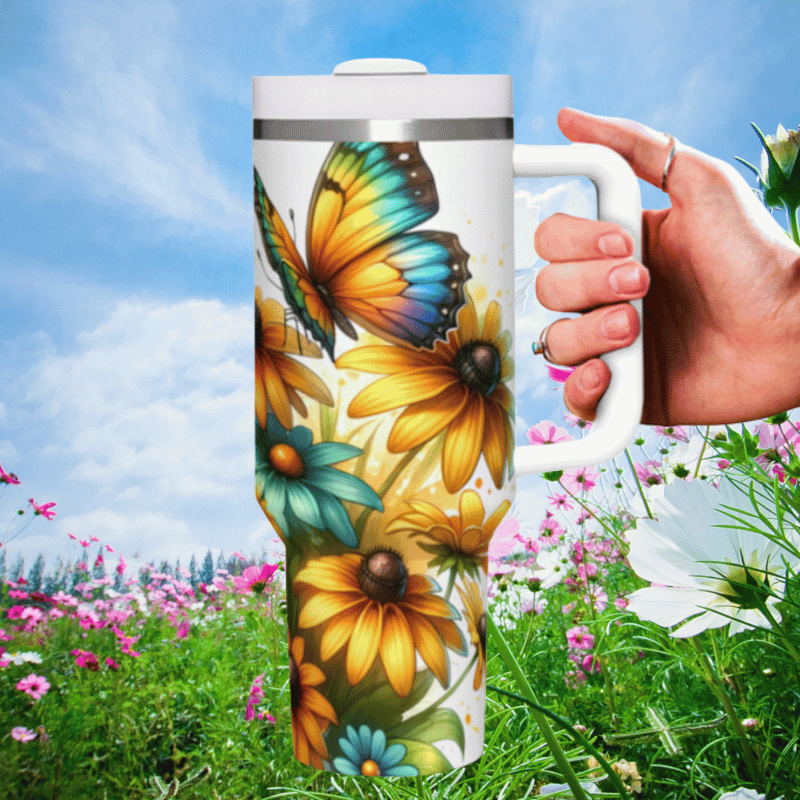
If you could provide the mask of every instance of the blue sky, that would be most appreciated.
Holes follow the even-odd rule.
[[[131,2],[66,2],[3,3],[0,17],[0,463],[24,481],[0,498],[0,541],[8,518],[30,498],[58,502],[56,520],[37,519],[8,545],[11,564],[18,549],[30,564],[37,553],[79,555],[66,534],[96,535],[130,558],[202,558],[207,547],[256,552],[273,537],[252,493],[252,333],[251,76],[262,74],[329,74],[337,63],[356,57],[409,57],[440,73],[510,73],[514,76],[516,142],[564,144],[554,119],[561,106],[635,119],[732,163],[737,154],[757,164],[760,150],[750,122],[773,134],[778,123],[797,127],[800,26],[794,2],[664,2],[644,1],[463,3],[394,2],[390,8],[374,2]],[[521,259],[529,266],[534,222],[558,210],[586,214],[592,199],[587,183],[553,180],[526,183],[517,210]],[[560,419],[560,396],[539,376],[522,382],[544,418]],[[520,481],[520,515],[536,522],[543,513],[544,483],[534,476]],[[665,195],[644,186],[644,207],[664,207]]]

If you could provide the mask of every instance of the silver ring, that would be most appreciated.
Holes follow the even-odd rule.
[[[551,325],[547,325],[542,331],[538,340],[532,346],[534,355],[543,355],[544,359],[550,363],[555,364],[547,345],[547,336]]]
[[[661,187],[662,191],[667,191],[666,186],[669,170],[676,154],[677,145],[677,141],[674,136],[669,136],[671,143],[671,147],[669,152],[663,169]]]

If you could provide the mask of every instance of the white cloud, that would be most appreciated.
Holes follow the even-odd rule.
[[[53,434],[44,452],[66,452],[75,458],[70,477],[105,489],[120,498],[134,499],[143,488],[154,503],[177,497],[188,498],[231,495],[247,471],[252,424],[251,310],[245,306],[228,306],[218,301],[189,300],[171,305],[122,301],[107,319],[91,331],[78,335],[79,351],[65,355],[46,353],[27,376],[27,397],[53,425]]]
[[[155,0],[133,6],[92,2],[71,4],[56,17],[59,70],[46,84],[52,88],[45,103],[19,102],[35,132],[26,145],[0,145],[0,152],[19,166],[41,170],[43,165],[49,174],[80,181],[90,193],[108,200],[142,204],[157,214],[207,230],[235,231],[247,230],[248,206],[231,189],[205,154],[196,110],[189,100],[191,75],[187,65],[192,62],[180,46],[178,13],[172,3]]]

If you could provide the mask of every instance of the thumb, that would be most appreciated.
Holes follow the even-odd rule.
[[[604,145],[615,151],[629,163],[637,176],[658,188],[662,188],[663,173],[671,147],[670,137],[641,124],[627,119],[598,116],[569,108],[562,108],[558,114],[557,121],[560,129],[570,141]],[[670,169],[670,174],[674,168],[674,164]]]

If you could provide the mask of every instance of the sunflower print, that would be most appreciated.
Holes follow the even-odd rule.
[[[324,682],[325,676],[318,666],[303,662],[305,642],[301,636],[295,636],[290,643],[290,683],[292,730],[293,745],[295,757],[304,764],[311,765],[318,769],[323,769],[323,759],[329,759],[327,747],[323,738],[323,734],[330,724],[338,725],[338,718],[332,706],[315,687]]]
[[[473,689],[477,691],[485,677],[487,636],[487,616],[483,606],[483,602],[479,585],[474,582],[469,582],[463,592],[460,587],[456,587],[458,591],[462,601],[472,644],[476,649],[478,654],[478,660],[473,681]]]
[[[350,404],[347,415],[355,418],[381,414],[406,405],[389,434],[387,448],[392,453],[405,452],[432,439],[445,429],[446,433],[441,459],[443,482],[449,493],[457,493],[473,474],[482,451],[495,486],[501,488],[506,474],[513,470],[513,434],[510,419],[513,412],[513,397],[505,382],[513,376],[513,361],[509,356],[511,337],[507,330],[501,333],[501,311],[496,300],[490,303],[480,325],[474,302],[468,294],[468,301],[458,313],[457,328],[449,330],[447,342],[437,341],[433,351],[400,346],[372,345],[357,347],[341,355],[336,362],[336,367],[386,375],[361,391]]]
[[[285,311],[279,303],[271,299],[263,300],[260,287],[255,288],[255,403],[256,413],[261,427],[265,428],[268,409],[273,412],[282,426],[287,429],[292,428],[292,408],[305,419],[308,412],[299,392],[325,405],[333,406],[334,402],[329,390],[322,380],[306,366],[291,358],[288,354],[296,354],[321,358],[322,354],[320,348],[306,337],[285,325]]]
[[[298,624],[300,628],[312,628],[325,623],[326,627],[320,643],[322,660],[326,661],[347,645],[346,672],[350,686],[356,685],[363,679],[379,654],[389,682],[398,697],[407,697],[415,678],[417,651],[443,687],[449,686],[450,673],[446,647],[466,656],[465,641],[454,620],[462,619],[453,605],[433,592],[441,591],[436,581],[422,574],[409,574],[400,554],[390,549],[376,549],[367,554],[353,553],[311,559],[297,574],[293,583],[294,592],[302,595]]]
[[[468,573],[477,579],[479,567],[488,575],[488,549],[491,538],[510,507],[510,501],[504,500],[484,522],[485,510],[479,494],[471,490],[467,490],[459,496],[459,516],[448,516],[438,507],[424,501],[417,500],[407,501],[411,509],[394,519],[386,529],[387,535],[400,533],[427,540],[421,547],[437,557],[427,564],[429,568],[439,567],[439,573],[455,568],[462,577]]]

